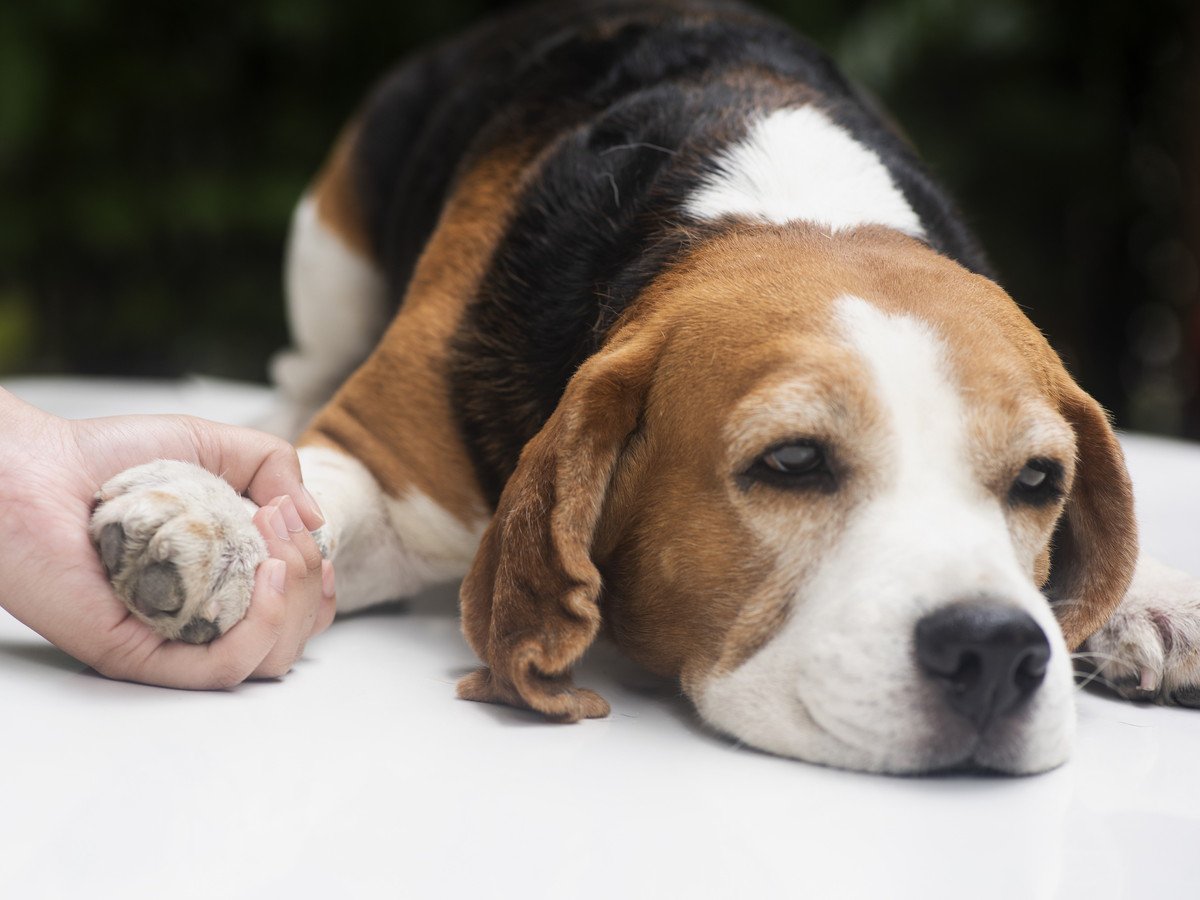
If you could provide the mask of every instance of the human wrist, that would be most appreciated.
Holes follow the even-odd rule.
[[[10,464],[14,456],[24,460],[30,456],[30,450],[44,440],[48,431],[64,421],[29,404],[0,386],[0,460]],[[11,469],[11,465],[4,465],[5,470]]]

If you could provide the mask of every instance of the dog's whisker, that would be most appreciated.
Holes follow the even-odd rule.
[[[672,149],[648,142],[633,142],[628,144],[615,145],[600,152],[598,156],[605,156],[611,153],[622,150],[639,149],[649,149],[664,153],[673,156],[678,152]]]
[[[1082,660],[1087,661],[1096,659],[1100,659],[1108,662],[1125,663],[1122,659],[1116,656],[1098,651],[1079,651],[1069,655],[1070,660]]]

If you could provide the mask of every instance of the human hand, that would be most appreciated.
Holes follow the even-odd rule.
[[[330,625],[335,607],[332,566],[322,559],[308,531],[322,525],[320,510],[302,485],[296,452],[283,441],[258,432],[181,416],[130,416],[72,422],[48,415],[0,390],[0,564],[6,573],[7,588],[0,602],[14,616],[76,658],[109,677],[174,687],[203,689],[230,687],[250,677],[277,677],[287,672],[302,652],[306,640]],[[213,471],[263,507],[253,519],[267,543],[271,558],[259,567],[249,611],[242,621],[209,645],[193,645],[167,641],[131,614],[114,594],[86,531],[97,487],[120,471],[155,458],[180,459]]]

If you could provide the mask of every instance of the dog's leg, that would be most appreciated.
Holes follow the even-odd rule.
[[[477,548],[486,519],[469,528],[414,486],[399,496],[390,496],[360,461],[334,448],[307,445],[299,450],[305,482],[317,500],[328,521],[318,534],[318,540],[336,565],[339,613],[349,612],[389,599],[408,597],[430,585],[458,579],[464,575]]]
[[[384,276],[372,257],[355,204],[348,159],[354,136],[351,128],[336,145],[328,163],[294,211],[289,232],[285,266],[285,288],[291,347],[277,354],[271,362],[271,377],[277,388],[278,408],[258,427],[293,441],[312,417],[356,367],[366,359],[385,329],[389,313]]]
[[[490,514],[456,423],[445,364],[463,308],[474,296],[503,229],[506,211],[520,189],[523,154],[488,159],[461,176],[459,191],[450,199],[420,260],[402,308],[379,343],[316,416],[301,440],[300,457],[305,482],[328,520],[319,537],[337,572],[339,612],[414,593],[425,585],[464,575]],[[208,640],[231,625],[249,600],[252,570],[266,554],[243,503],[228,485],[193,465],[170,463],[139,467],[121,474],[102,488],[91,531],[119,595],[146,621],[175,638],[198,615],[211,625],[188,636]],[[232,574],[237,585],[222,594]]]
[[[132,612],[165,637],[199,643],[210,641],[230,628],[245,614],[253,587],[254,570],[266,557],[266,546],[251,521],[255,505],[240,497],[222,480],[191,463],[159,461],[125,471],[101,487],[90,531],[116,591]],[[332,448],[312,446],[300,450],[305,482],[324,512],[327,524],[315,535],[324,554],[336,563],[339,612],[348,612],[385,600],[410,596],[430,584],[461,578],[474,555],[484,523],[469,529],[415,487],[398,497],[388,496],[361,462]]]
[[[1167,566],[1143,554],[1139,559],[1133,580],[1124,599],[1110,620],[1085,643],[1081,658],[1086,665],[1094,668],[1096,675],[1125,698],[1200,707],[1200,579]]]
[[[383,277],[371,262],[354,252],[321,220],[315,199],[306,196],[295,210],[290,230],[285,277],[289,329],[293,345],[273,357],[270,373],[278,391],[278,409],[259,426],[292,441],[356,366],[365,359],[385,328],[387,315]]]

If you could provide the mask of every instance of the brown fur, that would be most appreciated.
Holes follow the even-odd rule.
[[[314,180],[311,190],[315,203],[317,216],[328,229],[340,238],[349,249],[365,259],[373,259],[370,240],[363,222],[363,215],[354,180],[353,153],[359,130],[359,123],[354,119],[343,129],[323,167]]]
[[[607,715],[609,706],[597,694],[573,687],[568,673],[600,629],[600,576],[591,559],[592,545],[608,484],[624,443],[636,425],[654,366],[657,344],[639,335],[588,361],[574,377],[557,411],[523,452],[462,589],[464,634],[488,666],[461,680],[458,694],[467,699],[516,703],[565,721]]]
[[[465,306],[474,295],[495,243],[501,238],[516,197],[527,176],[528,150],[515,148],[482,159],[463,176],[420,260],[400,311],[375,350],[315,418],[298,443],[331,446],[355,456],[369,469],[387,494],[398,497],[414,486],[470,528],[488,515],[471,473],[472,468],[449,406],[445,366],[447,349]]]
[[[1133,510],[1132,487],[1120,448],[1103,409],[1063,374],[1058,398],[1061,411],[1076,433],[1078,450],[1077,477],[1055,536],[1050,584],[1052,593],[1064,599],[1057,610],[1068,648],[1075,650],[1108,620],[1124,596],[1132,578],[1138,552],[1138,540]]]
[[[777,414],[740,421],[736,412],[749,396],[774,382],[795,377],[794,359],[805,359],[804,374],[818,396],[803,431],[853,449],[843,460],[865,471],[871,446],[852,440],[855,433],[869,433],[878,411],[858,361],[831,345],[827,337],[829,302],[821,281],[797,278],[808,262],[797,256],[794,273],[762,265],[760,253],[778,251],[780,260],[791,260],[796,248],[766,231],[759,234],[733,233],[698,249],[679,269],[659,281],[646,300],[657,307],[656,327],[671,333],[651,393],[645,424],[616,481],[600,550],[611,584],[606,605],[611,633],[624,650],[656,672],[680,677],[687,688],[717,672],[731,670],[759,648],[785,620],[793,586],[804,579],[836,538],[855,503],[871,489],[869,479],[859,479],[842,495],[792,496],[780,492],[747,490],[733,481],[764,447],[795,434],[796,422],[781,422]],[[780,572],[779,556],[788,556],[788,571]]]

